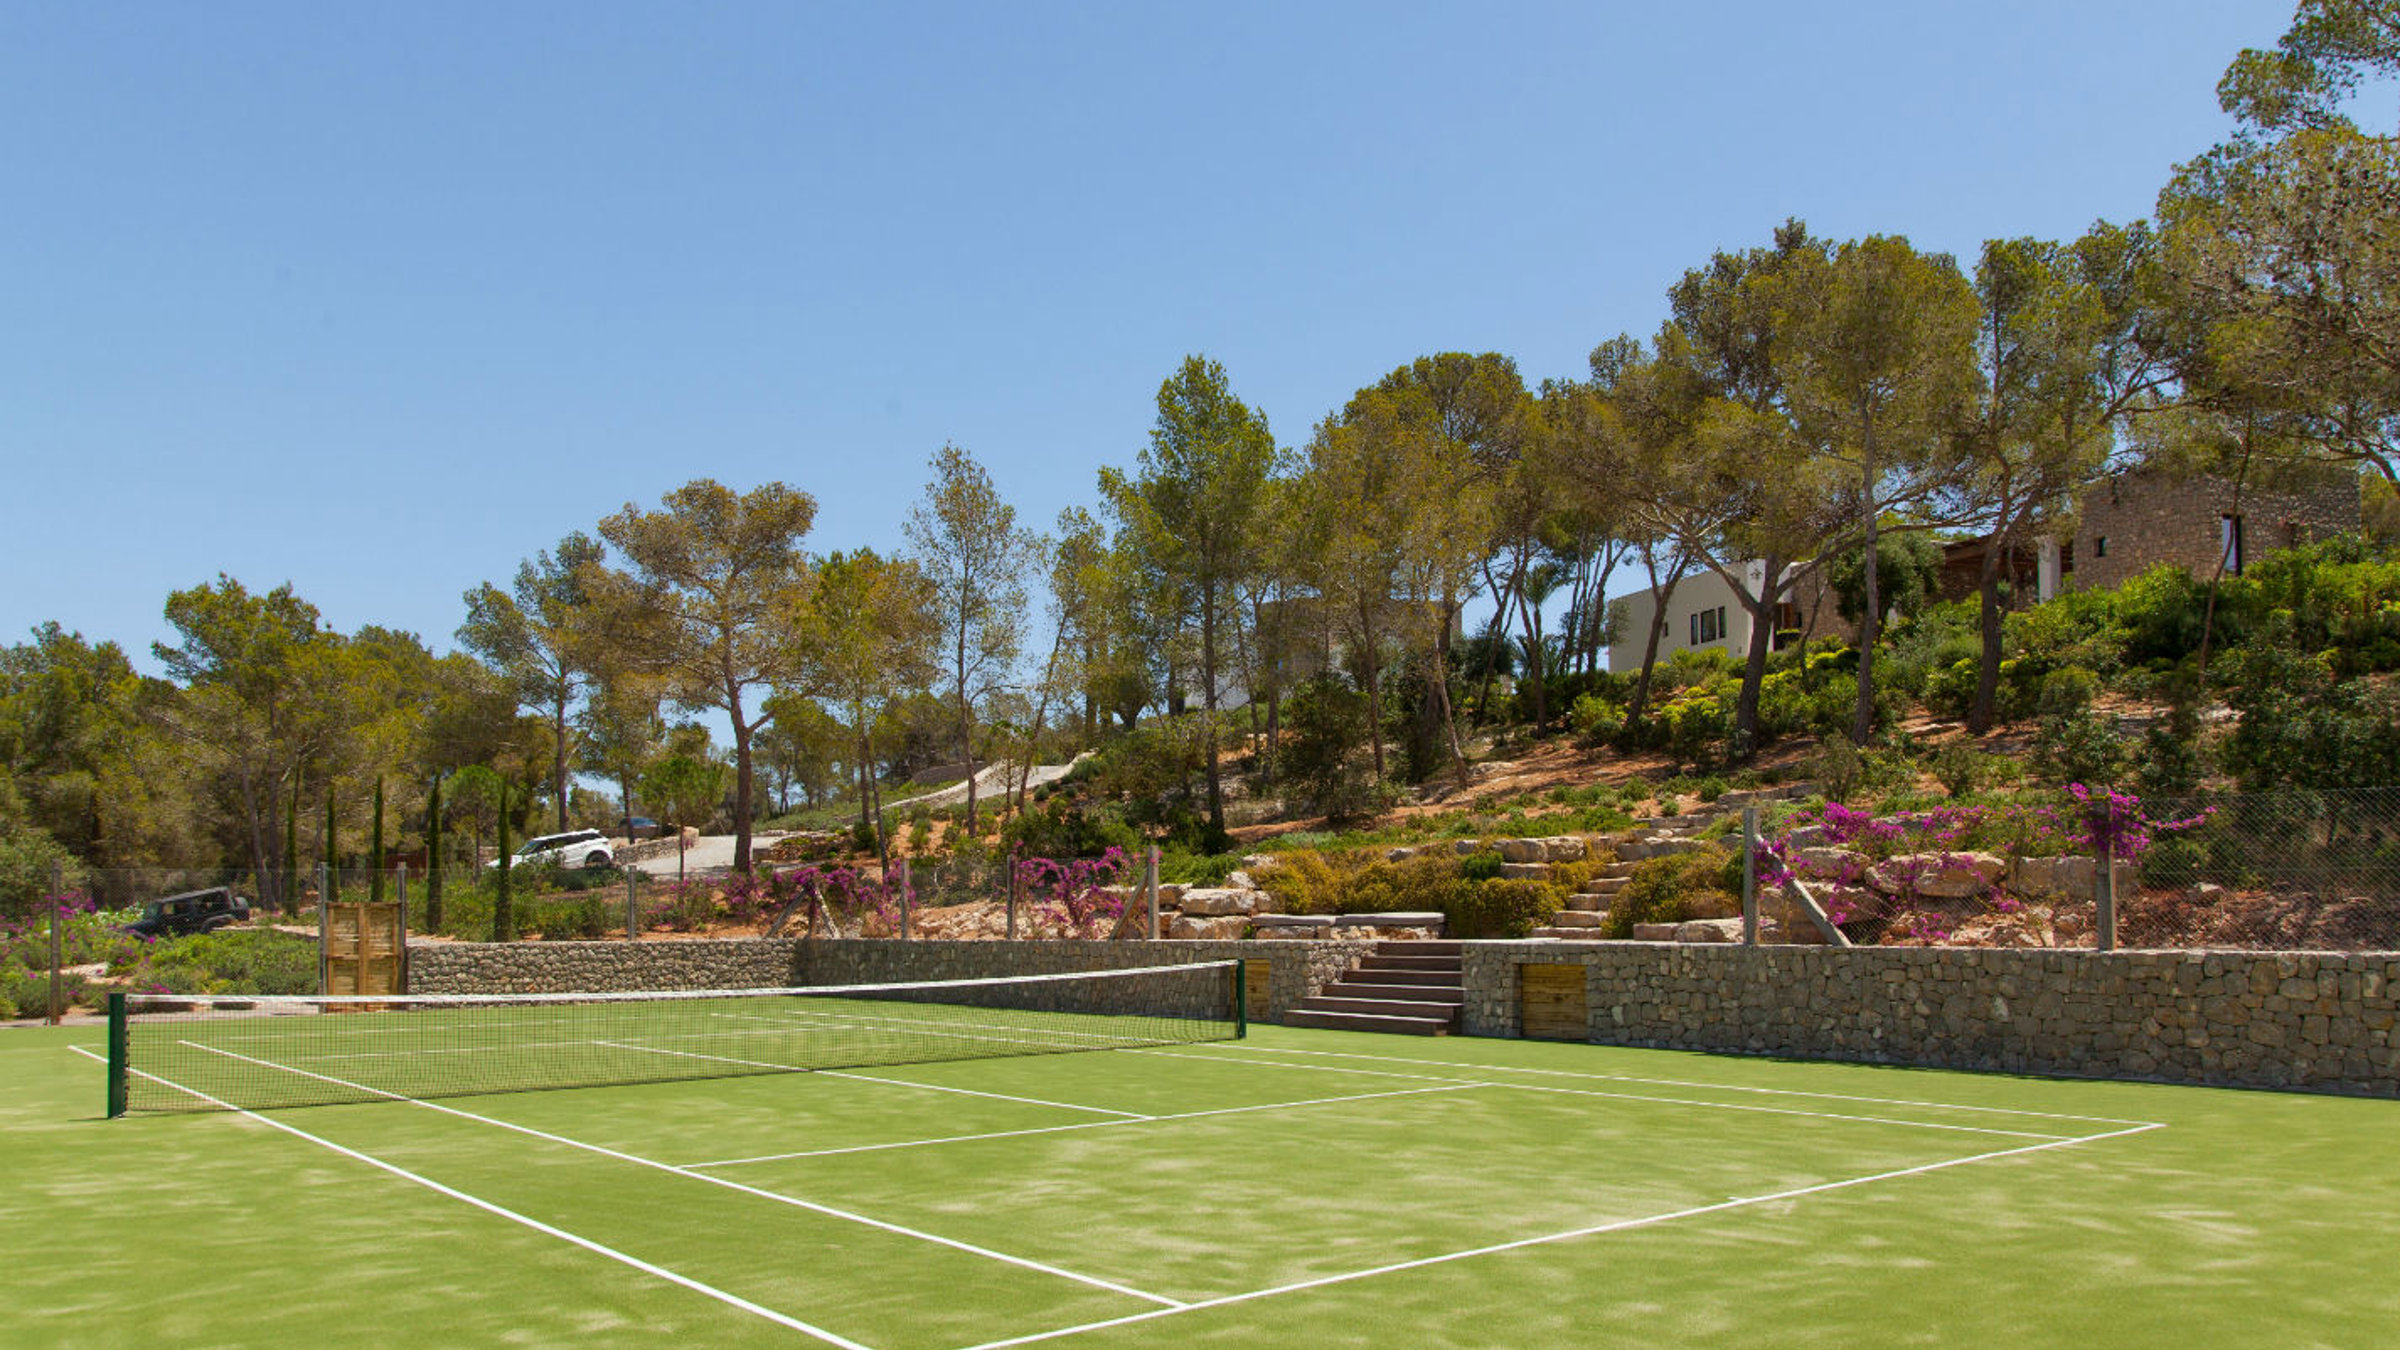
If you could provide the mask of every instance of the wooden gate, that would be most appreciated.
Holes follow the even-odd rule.
[[[1587,969],[1581,964],[1528,964],[1520,966],[1520,1034],[1526,1038],[1583,1041],[1590,1039],[1586,983]]]
[[[1244,966],[1245,1017],[1248,1022],[1264,1024],[1270,1020],[1271,1000],[1271,961],[1263,959],[1245,959]]]
[[[323,960],[325,993],[359,995],[406,993],[407,986],[405,913],[401,905],[390,902],[333,903],[324,917]]]

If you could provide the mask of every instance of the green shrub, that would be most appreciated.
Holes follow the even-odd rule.
[[[1140,834],[1109,806],[1087,810],[1061,796],[1037,810],[1030,809],[1010,820],[1001,832],[1003,849],[1012,849],[1021,857],[1043,857],[1060,859],[1100,857],[1110,847],[1119,847],[1132,856],[1145,846]]]
[[[1162,881],[1195,886],[1220,886],[1230,874],[1241,867],[1240,855],[1232,853],[1197,854],[1179,845],[1171,845],[1162,851],[1160,863],[1160,877]]]
[[[1512,879],[1500,878],[1469,885],[1460,892],[1455,905],[1445,910],[1447,935],[1454,938],[1473,939],[1523,938],[1534,928],[1548,925],[1564,905],[1568,892],[1553,881],[1538,879]]]
[[[137,983],[154,983],[173,993],[285,995],[315,993],[319,974],[317,947],[311,939],[274,930],[236,927],[212,933],[162,940],[153,946],[144,967],[132,976]]]
[[[2114,719],[2085,710],[2069,714],[2043,716],[2033,747],[2034,770],[2046,781],[2056,784],[2108,784],[2120,781],[2128,771],[2128,746],[2114,726]]]
[[[1638,864],[1627,883],[1610,902],[1606,936],[1617,939],[1629,939],[1636,924],[1681,922],[1708,914],[1738,912],[1739,900],[1727,892],[1725,875],[1729,861],[1738,870],[1739,858],[1713,848],[1651,859]]]
[[[1837,802],[1846,801],[1858,788],[1865,773],[1865,765],[1856,748],[1845,735],[1837,733],[1826,737],[1811,756],[1808,770],[1828,799]]]
[[[1993,757],[1978,751],[1970,742],[1954,741],[1937,752],[1927,768],[1953,798],[1964,796],[1976,790],[1990,778]]]
[[[1459,864],[1461,875],[1470,881],[1489,881],[1500,877],[1503,858],[1496,850],[1485,848],[1463,858]]]
[[[609,936],[621,927],[624,918],[621,909],[610,905],[598,894],[586,892],[568,898],[552,900],[536,907],[532,920],[544,940],[593,940]]]
[[[1595,744],[1613,740],[1623,731],[1626,713],[1623,706],[1599,695],[1586,693],[1575,700],[1569,712],[1569,722],[1578,735]]]

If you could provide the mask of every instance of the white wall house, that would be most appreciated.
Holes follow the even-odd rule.
[[[1664,662],[1674,651],[1719,649],[1738,659],[1747,657],[1753,637],[1753,621],[1734,588],[1714,570],[1702,569],[1686,575],[1674,588],[1671,600],[1661,615],[1654,590],[1646,589],[1612,600],[1612,608],[1622,616],[1616,639],[1609,649],[1609,669],[1617,674],[1640,671],[1650,625],[1660,625],[1659,659]],[[1763,582],[1763,562],[1751,561],[1741,566],[1745,586],[1755,595]],[[1780,606],[1783,627],[1799,627],[1798,609],[1787,602]]]

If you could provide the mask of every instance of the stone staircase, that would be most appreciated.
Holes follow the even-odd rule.
[[[1283,1017],[1284,1026],[1438,1036],[1457,1031],[1464,1001],[1461,947],[1457,941],[1381,941],[1357,965]]]
[[[1595,940],[1607,922],[1609,901],[1626,886],[1639,862],[1709,846],[1691,836],[1723,815],[1743,805],[1788,794],[1790,789],[1727,794],[1721,803],[1705,804],[1681,815],[1638,820],[1632,829],[1599,838],[1597,844],[1613,850],[1616,858],[1567,900],[1565,908],[1554,916],[1552,925],[1531,930],[1532,939]]]

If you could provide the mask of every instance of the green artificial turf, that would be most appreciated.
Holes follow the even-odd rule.
[[[0,1033],[0,1343],[12,1346],[629,1345],[861,1345],[876,1350],[954,1350],[1023,1338],[1061,1347],[1206,1346],[2356,1346],[2386,1344],[2400,1321],[2399,1102],[1736,1059],[1534,1042],[1406,1039],[1264,1027],[1243,1042],[716,1080],[279,1110],[267,1115],[316,1141],[225,1112],[103,1120],[97,1027]],[[430,1190],[332,1145],[451,1189]],[[541,1232],[461,1197],[547,1225]]]

